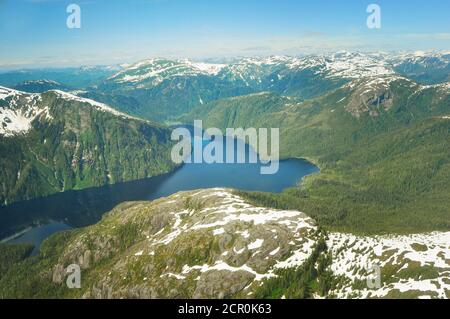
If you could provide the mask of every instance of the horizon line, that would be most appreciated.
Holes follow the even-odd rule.
[[[33,64],[32,62],[16,63],[2,65],[0,61],[0,73],[19,71],[51,70],[72,69],[91,68],[124,67],[133,65],[143,61],[155,59],[174,61],[189,61],[210,64],[231,64],[238,60],[254,58],[286,57],[299,59],[311,57],[324,57],[340,53],[347,53],[354,54],[358,53],[367,55],[376,54],[396,55],[407,54],[425,55],[434,54],[440,54],[445,55],[450,54],[450,49],[410,50],[374,50],[370,51],[354,50],[331,50],[312,53],[286,54],[264,54],[242,55],[219,56],[195,57],[165,55],[151,55],[145,58],[135,59],[131,61],[125,58],[120,62],[115,63],[99,62],[66,64],[62,63],[58,65],[58,62],[50,64],[44,63]]]

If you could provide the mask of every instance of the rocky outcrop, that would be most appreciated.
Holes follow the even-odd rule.
[[[353,82],[346,86],[351,87],[356,86],[345,109],[357,118],[366,113],[373,117],[379,116],[381,112],[388,111],[394,104],[395,95],[390,86],[393,81],[407,81],[397,76],[387,76],[383,77],[379,77],[371,79],[366,79]]]
[[[179,193],[153,202],[123,203],[113,210],[98,224],[82,230],[67,243],[53,268],[52,280],[58,284],[62,284],[65,275],[64,271],[68,265],[75,263],[80,265],[83,276],[80,296],[87,298],[251,298],[273,278],[279,278],[286,275],[286,270],[297,269],[309,260],[320,240],[326,240],[327,253],[332,258],[326,269],[333,274],[328,290],[320,297],[357,298],[403,297],[427,298],[448,298],[450,284],[447,279],[450,273],[450,233],[438,233],[404,236],[385,236],[365,237],[320,231],[314,220],[301,212],[276,210],[251,205],[230,190],[222,189],[213,189]],[[380,269],[380,286],[369,287],[367,283],[376,273],[370,270],[376,266]],[[319,262],[314,264],[313,273],[320,270]]]

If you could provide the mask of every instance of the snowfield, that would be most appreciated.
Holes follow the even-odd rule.
[[[295,211],[285,211],[253,206],[226,188],[191,192],[189,196],[192,200],[209,201],[206,207],[197,210],[183,209],[171,211],[172,226],[154,235],[145,233],[146,243],[136,246],[134,256],[138,258],[155,254],[161,247],[175,245],[178,239],[197,233],[209,233],[219,241],[229,238],[234,238],[234,245],[221,252],[211,263],[185,264],[180,272],[168,271],[160,276],[181,280],[192,278],[199,281],[202,276],[215,271],[245,274],[253,278],[243,293],[250,296],[253,288],[262,284],[263,280],[277,276],[277,269],[299,267],[305,262],[313,251],[318,239],[315,235],[317,228],[314,221],[305,214]],[[415,298],[448,298],[450,286],[450,232],[436,232],[432,233],[398,236],[358,236],[340,233],[329,233],[326,243],[333,260],[330,268],[338,283],[328,297],[339,298],[377,298],[405,296],[411,296]],[[373,275],[371,270],[374,265],[381,269],[381,286],[369,290],[367,282]],[[178,199],[186,193],[179,193],[168,199]]]
[[[103,112],[107,112],[123,118],[136,119],[142,121],[141,119],[138,119],[121,112],[120,112],[113,108],[105,104],[87,98],[83,98],[73,94],[58,90],[52,90],[48,92],[52,92],[54,93],[59,97],[66,100],[73,101],[74,101],[87,104],[92,107],[96,108],[98,110]]]
[[[277,73],[278,80],[283,79],[287,72],[300,72],[308,69],[314,74],[323,76],[325,78],[335,79],[339,78],[346,79],[359,79],[369,77],[383,76],[395,74],[392,63],[384,55],[376,54],[352,53],[345,51],[335,53],[302,57],[283,56],[251,57],[242,58],[234,62],[225,64],[218,64],[192,61],[187,59],[183,60],[170,60],[158,58],[148,59],[128,66],[108,79],[112,82],[130,84],[142,88],[156,86],[167,80],[179,77],[187,77],[205,75],[233,82],[242,82],[245,86],[257,85],[272,74]]]
[[[3,87],[0,87],[0,136],[4,136],[6,137],[26,133],[31,128],[31,124],[36,118],[42,114],[45,114],[48,118],[52,118],[49,114],[48,108],[39,106],[41,99],[40,94],[30,94]]]
[[[327,243],[332,252],[333,258],[332,270],[335,275],[344,277],[346,283],[335,292],[338,297],[347,298],[351,296],[363,298],[386,297],[395,292],[412,292],[422,297],[448,298],[450,284],[450,232],[442,233],[436,232],[434,233],[409,235],[401,236],[385,236],[363,237],[347,234],[331,233]],[[381,267],[382,286],[374,290],[365,289],[358,291],[352,290],[352,284],[358,281],[366,282],[368,275],[373,274],[371,270],[373,266]],[[437,274],[436,278],[428,279],[426,271],[432,269]],[[389,271],[383,272],[383,269],[389,269]]]
[[[152,85],[157,85],[167,79],[178,77],[204,75],[215,76],[226,66],[223,64],[218,64],[195,62],[188,60],[170,60],[155,58],[139,62],[125,68],[108,79],[118,83],[137,83],[145,81],[150,81]]]
[[[19,134],[26,134],[32,127],[32,122],[37,119],[41,119],[52,120],[51,112],[48,106],[43,104],[42,94],[23,92],[3,87],[0,86],[0,136],[10,137]],[[119,117],[132,119],[146,122],[145,120],[139,119],[118,111],[106,105],[87,98],[82,98],[73,94],[57,90],[49,90],[43,94],[54,94],[59,98],[68,101],[74,101],[86,104],[87,106],[92,107],[101,112],[107,112]]]

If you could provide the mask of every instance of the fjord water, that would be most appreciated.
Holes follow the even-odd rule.
[[[171,195],[180,191],[220,187],[254,191],[279,192],[287,188],[296,186],[304,176],[317,172],[318,168],[305,160],[299,159],[291,159],[280,161],[278,173],[271,175],[260,175],[260,169],[262,164],[258,158],[258,163],[230,164],[185,164],[171,173],[142,180],[77,191],[68,191],[43,198],[20,202],[6,207],[0,207],[0,239],[21,231],[20,235],[9,241],[15,243],[32,243],[39,246],[42,241],[53,233],[75,227],[82,227],[98,222],[103,214],[107,212],[120,203],[127,201],[151,200]],[[244,150],[247,160],[251,154],[255,154],[253,148],[247,145]],[[244,151],[235,147],[235,154]],[[205,147],[209,142],[204,140],[201,142]],[[26,227],[32,227],[25,231]]]

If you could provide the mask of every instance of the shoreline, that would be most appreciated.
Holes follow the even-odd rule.
[[[31,226],[29,226],[24,229],[15,233],[12,235],[8,237],[1,239],[0,240],[0,244],[5,244],[11,241],[20,237],[26,233],[33,229],[33,227]]]

